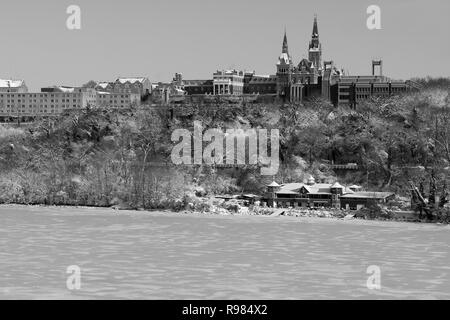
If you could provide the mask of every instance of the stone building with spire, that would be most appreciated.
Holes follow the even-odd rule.
[[[277,66],[277,94],[283,98],[292,101],[301,101],[305,97],[316,93],[320,96],[321,86],[321,79],[323,67],[322,64],[322,49],[319,37],[317,16],[314,17],[313,28],[308,50],[308,59],[304,58],[295,66],[293,62],[288,50],[288,39],[285,31],[282,48],[282,52],[278,59]]]
[[[213,74],[213,81],[201,81],[201,90],[197,85],[192,91],[188,85],[183,85],[183,89],[189,94],[238,95],[246,94],[257,95],[266,95],[272,98],[279,98],[286,102],[296,103],[313,98],[322,98],[336,105],[345,104],[355,107],[358,103],[371,98],[384,98],[414,89],[421,89],[411,81],[394,81],[382,75],[382,60],[372,60],[372,75],[366,76],[358,76],[346,75],[342,69],[336,68],[332,60],[322,61],[322,45],[320,41],[318,21],[317,16],[314,16],[311,38],[307,48],[307,58],[302,58],[296,65],[289,51],[287,34],[285,29],[283,38],[281,52],[276,63],[276,73],[272,75],[258,75],[254,72],[248,72],[231,70],[219,71]],[[380,70],[380,76],[375,76],[375,70],[378,66]]]
[[[278,96],[284,96],[288,94],[292,80],[292,75],[294,68],[293,62],[288,50],[288,44],[286,30],[284,36],[282,47],[282,52],[279,57],[276,67],[277,68],[276,77],[277,87],[276,85],[277,91]]]

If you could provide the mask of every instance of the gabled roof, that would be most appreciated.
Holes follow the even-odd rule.
[[[307,71],[311,71],[310,70],[312,67],[313,63],[307,59],[305,58],[303,58],[300,62],[299,61],[298,68],[300,72],[303,66],[305,67]]]
[[[304,186],[306,190],[308,190],[309,193],[314,194],[330,194],[331,192],[330,188],[331,184],[315,183],[317,184],[311,185],[306,185]]]
[[[279,187],[280,185],[274,181],[272,183],[267,186],[269,187]]]
[[[134,77],[129,78],[125,78],[119,77],[120,78],[116,79],[116,82],[123,84],[128,82],[133,84],[137,82],[142,83],[148,78],[144,77],[140,77],[132,78]]]
[[[313,185],[310,185],[302,183],[289,183],[284,185],[283,185],[279,191],[278,190],[277,194],[286,194],[291,192],[295,193],[299,193],[301,188],[305,188],[308,193],[313,194],[330,194],[330,184],[317,183]]]
[[[97,82],[96,86],[104,89],[108,87],[108,85],[112,84],[109,82]]]
[[[343,187],[339,182],[335,182],[330,188],[340,188],[344,189],[344,185]]]
[[[354,191],[347,187],[345,187],[343,193],[344,194],[353,194],[354,192]]]
[[[295,192],[302,188],[302,186],[305,184],[301,183],[287,183],[289,184],[284,184],[281,188],[277,193],[285,193],[290,191],[294,191]]]

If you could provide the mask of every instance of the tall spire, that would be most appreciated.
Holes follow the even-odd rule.
[[[318,30],[317,16],[315,13],[314,18],[313,30],[312,33],[313,37],[316,36],[318,36],[319,35]]]
[[[286,27],[285,29],[283,43],[282,49],[282,53],[284,53],[288,54],[288,44],[286,32]]]
[[[321,45],[319,39],[318,24],[317,19],[317,15],[314,15],[314,19],[312,35],[311,40],[309,44],[309,61],[313,62],[314,66],[320,70],[322,70],[322,62],[321,58],[322,54],[322,50]]]

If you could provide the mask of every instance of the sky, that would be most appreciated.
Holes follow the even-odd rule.
[[[185,79],[210,79],[215,70],[232,68],[254,71],[258,74],[275,74],[277,59],[281,52],[283,34],[286,27],[290,53],[296,65],[307,53],[315,13],[318,17],[318,25],[324,60],[333,60],[336,66],[354,75],[366,75],[371,73],[371,59],[382,58],[384,74],[394,79],[429,76],[450,76],[450,0],[317,0],[313,1],[293,0],[130,0],[124,1],[104,0],[16,0],[2,3],[0,9],[0,79],[24,79],[31,91],[39,91],[42,86],[57,85],[79,86],[90,80],[112,81],[119,76],[147,76],[152,82],[170,81],[175,72],[181,72]],[[381,9],[381,30],[369,30],[366,25],[368,5],[377,4]],[[66,11],[70,5],[78,5],[81,10],[81,30],[69,30],[65,24],[69,16]]]

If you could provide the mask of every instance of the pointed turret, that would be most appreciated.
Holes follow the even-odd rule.
[[[283,42],[282,49],[282,53],[290,54],[288,52],[288,44],[286,30],[285,30]]]
[[[278,61],[277,65],[286,65],[291,66],[292,64],[292,60],[289,54],[288,49],[288,44],[286,31],[285,29],[284,35],[282,48],[282,52],[278,59]],[[282,72],[286,72],[289,70],[285,69],[287,70]]]
[[[286,31],[285,29],[282,48],[282,52],[278,58],[277,67],[277,95],[286,97],[289,93],[292,73],[293,67],[293,63],[291,57],[288,52],[288,43],[287,38]]]
[[[312,35],[310,43],[310,49],[315,48],[315,49],[319,49],[320,48],[319,35],[318,28],[317,15],[315,15],[314,18]]]
[[[309,59],[319,71],[319,75],[321,73],[322,67],[322,50],[319,38],[318,28],[317,15],[315,15],[314,18],[313,28],[311,40],[309,44]]]
[[[318,31],[317,16],[316,14],[314,17],[313,29],[312,34],[313,37],[317,36],[317,38],[319,34]]]

